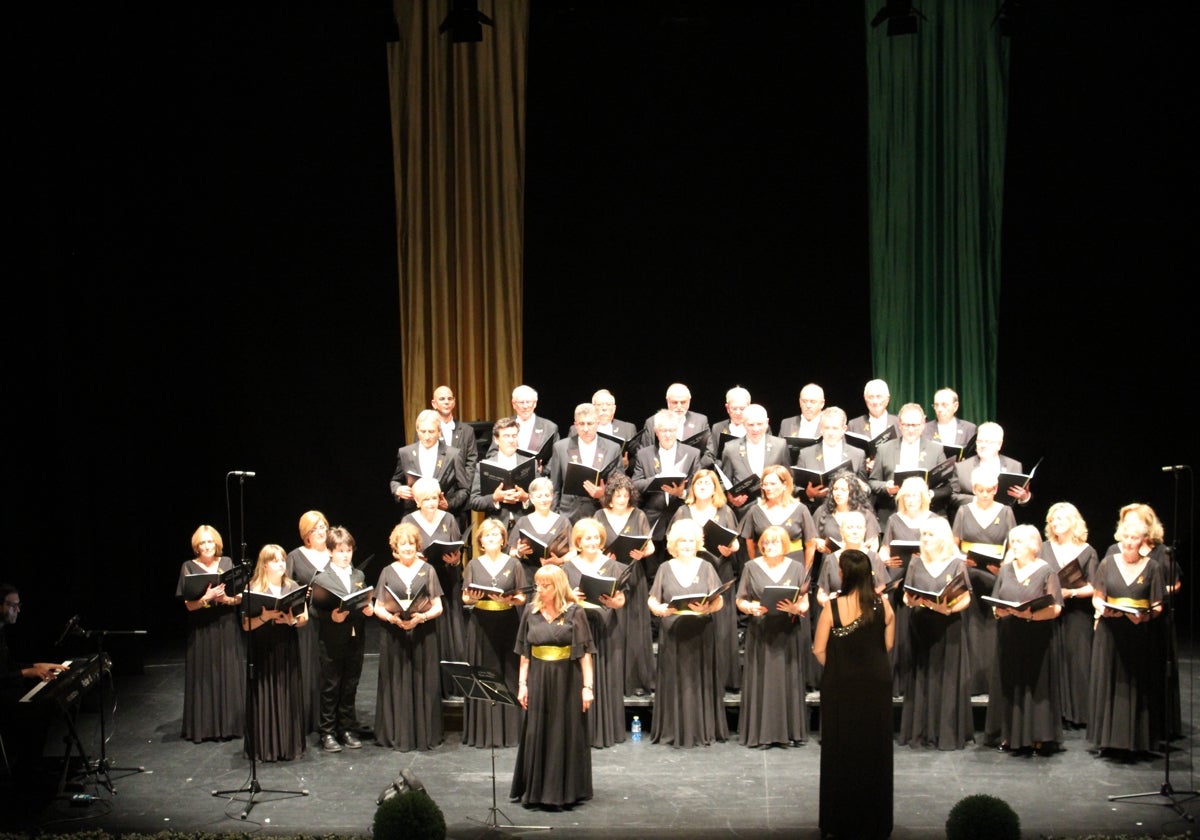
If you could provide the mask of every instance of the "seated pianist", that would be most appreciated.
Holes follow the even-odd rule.
[[[0,583],[0,697],[0,733],[8,763],[8,772],[0,777],[0,785],[11,787],[14,806],[32,808],[53,794],[53,782],[41,772],[42,755],[52,710],[43,704],[21,703],[20,699],[36,684],[53,680],[68,667],[62,663],[22,663],[9,650],[6,628],[17,621],[21,608],[19,592],[11,583]]]

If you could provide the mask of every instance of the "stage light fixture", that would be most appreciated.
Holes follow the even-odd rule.
[[[885,6],[877,12],[871,21],[871,27],[875,28],[885,22],[887,23],[887,35],[891,37],[916,33],[918,26],[918,18],[925,19],[925,15],[913,6],[912,0],[887,0]]]
[[[483,38],[483,24],[494,26],[493,20],[478,9],[478,0],[452,0],[451,10],[439,28],[439,33],[450,32],[450,38],[453,43],[474,42],[480,42]]]
[[[400,775],[381,792],[377,799],[377,805],[408,791],[420,791],[428,795],[424,785],[409,767],[401,771]]]

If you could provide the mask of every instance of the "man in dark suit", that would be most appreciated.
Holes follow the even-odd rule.
[[[487,518],[496,518],[510,531],[519,517],[528,513],[531,505],[527,486],[515,486],[507,487],[503,484],[497,485],[493,492],[485,495],[481,491],[481,475],[486,461],[510,470],[526,459],[517,453],[518,425],[515,417],[502,417],[493,424],[493,448],[496,454],[479,462],[472,481],[468,504],[471,510],[483,512]]]
[[[792,466],[786,440],[769,434],[769,420],[766,409],[762,405],[750,403],[742,414],[746,435],[736,441],[731,441],[726,445],[721,461],[721,470],[733,485],[750,476],[760,476],[766,466],[777,464],[786,467]],[[745,494],[727,495],[727,499],[740,520],[755,497]]]
[[[808,383],[800,390],[798,398],[800,414],[785,418],[780,424],[779,437],[794,437],[817,438],[821,435],[819,430],[820,414],[825,406],[825,397],[823,389],[815,383]]]
[[[922,437],[925,426],[925,416],[922,407],[915,403],[907,403],[898,412],[900,435],[898,439],[886,442],[879,446],[869,480],[876,512],[881,530],[886,526],[887,518],[896,510],[895,497],[899,490],[899,485],[894,479],[897,470],[917,469],[927,471],[947,459],[941,444]],[[938,487],[930,489],[933,494],[931,508],[943,512],[951,492],[951,485],[948,481]]]
[[[723,449],[721,444],[722,434],[738,438],[744,437],[746,433],[744,414],[745,410],[751,403],[751,396],[748,390],[740,386],[735,386],[726,392],[725,409],[727,413],[727,419],[718,421],[711,426],[708,448],[712,455],[715,463],[719,463],[723,455]]]
[[[575,408],[574,425],[575,434],[555,443],[547,473],[554,486],[554,510],[566,517],[573,523],[582,518],[591,516],[600,508],[605,490],[605,478],[614,470],[620,469],[621,447],[611,441],[597,437],[597,413],[593,403],[582,403]],[[566,492],[564,487],[569,465],[573,463],[586,465],[600,472],[599,482],[586,481],[583,486],[586,496]]]
[[[845,443],[847,424],[845,411],[836,405],[822,409],[820,420],[821,443],[802,449],[795,466],[824,473],[849,460],[854,474],[865,479],[868,474],[863,450]],[[806,502],[811,512],[823,502],[829,491],[825,484],[815,485],[809,483],[802,487],[797,485],[797,492],[800,498]]]
[[[606,389],[601,389],[592,394],[592,404],[596,410],[597,416],[597,431],[614,435],[630,442],[625,451],[634,446],[633,439],[637,436],[638,432],[636,425],[630,421],[620,420],[615,418],[616,403],[614,395]]]
[[[473,476],[479,456],[478,443],[474,428],[468,423],[456,420],[454,414],[456,407],[456,398],[450,386],[442,385],[435,389],[430,406],[437,412],[443,438],[448,445],[457,449],[463,461],[464,474],[469,477]]]
[[[428,408],[418,415],[416,423],[418,442],[401,448],[398,452],[395,470],[390,483],[391,495],[401,507],[403,516],[418,509],[411,486],[420,476],[437,479],[442,491],[442,498],[439,502],[439,508],[448,512],[461,522],[469,494],[469,479],[465,471],[464,461],[459,451],[445,443],[437,411]]]
[[[976,435],[976,454],[957,463],[955,475],[952,479],[951,509],[947,517],[952,521],[958,507],[970,503],[973,499],[971,475],[976,468],[982,466],[992,467],[996,472],[1023,473],[1022,462],[1000,454],[1004,438],[1003,428],[996,422],[984,422],[979,425]],[[1026,488],[1015,486],[1009,489],[1009,497],[1005,503],[1028,504],[1033,494]]]
[[[629,475],[632,470],[630,459],[640,444],[640,435],[637,426],[632,422],[615,418],[616,403],[614,395],[606,389],[601,389],[592,394],[592,404],[596,411],[597,427],[597,434],[601,436],[607,434],[622,440],[621,459],[621,469]],[[578,436],[573,424],[567,435],[573,437]]]
[[[538,393],[532,387],[523,384],[517,386],[512,392],[511,401],[518,430],[517,448],[532,455],[546,454],[538,459],[537,468],[538,475],[545,475],[551,449],[560,438],[558,426],[554,422],[538,416],[535,411],[538,403]],[[494,458],[498,449],[494,440],[487,453],[486,458]]]
[[[933,406],[935,413],[935,418],[927,422],[922,436],[925,440],[930,440],[954,447],[959,451],[976,435],[977,429],[975,424],[955,417],[959,406],[959,397],[953,389],[946,387],[936,391],[933,398]],[[947,455],[953,454],[957,455],[957,451],[950,451]]]
[[[677,442],[678,418],[674,412],[662,409],[653,417],[653,428],[658,443],[641,447],[636,454],[632,480],[641,500],[641,507],[652,524],[652,536],[656,550],[652,556],[645,558],[647,578],[652,581],[659,565],[666,559],[665,534],[672,515],[683,503],[691,477],[700,468],[701,452],[697,448]],[[661,489],[648,491],[649,485],[660,475],[679,476],[678,480],[663,485]]]
[[[673,383],[666,391],[667,411],[672,414],[676,424],[676,440],[681,443],[697,441],[693,446],[701,452],[701,462],[698,468],[709,468],[714,462],[713,453],[709,450],[711,429],[706,415],[689,410],[692,397],[689,387],[681,383]],[[650,446],[656,443],[657,437],[655,425],[658,413],[646,419],[641,435],[640,447]]]
[[[864,387],[864,401],[868,412],[849,421],[847,428],[847,432],[870,441],[891,427],[894,435],[898,437],[898,416],[887,412],[887,407],[890,400],[890,390],[888,385],[883,379],[871,379]],[[868,451],[866,465],[868,472],[873,466],[874,452]]]

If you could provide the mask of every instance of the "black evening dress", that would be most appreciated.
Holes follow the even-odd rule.
[[[718,660],[717,667],[725,689],[731,691],[740,691],[742,683],[742,658],[739,652],[738,627],[738,612],[733,597],[726,597],[721,611],[713,615],[715,642]],[[715,566],[721,583],[737,579],[740,574],[739,551],[724,557],[715,546],[706,546],[703,556]],[[721,526],[737,534],[740,526],[731,507],[723,506],[716,509],[715,521]],[[703,526],[705,522],[694,516],[690,506],[685,505],[678,509],[672,519],[672,523],[681,519],[693,519]]]
[[[900,578],[900,583],[888,593],[894,611],[894,644],[890,654],[893,665],[893,697],[904,697],[907,677],[910,670],[909,637],[910,611],[903,598],[903,581],[908,566],[903,565],[896,568],[887,568],[891,583]],[[927,518],[939,516],[930,512],[923,519],[915,520],[897,512],[888,517],[881,540],[881,546],[889,546],[891,556],[900,556],[899,550],[890,550],[891,544],[896,541],[919,543],[921,526]],[[907,553],[910,562],[918,556],[917,552]]]
[[[1122,615],[1118,617],[1101,617],[1098,621],[1093,642],[1091,672],[1091,697],[1087,737],[1097,749],[1141,753],[1154,749],[1163,735],[1158,726],[1164,717],[1153,709],[1162,702],[1161,665],[1154,660],[1163,653],[1153,645],[1161,638],[1154,626],[1162,617],[1136,624]],[[1118,554],[1105,557],[1100,563],[1095,584],[1109,602],[1137,608],[1147,608],[1162,601],[1164,590],[1159,566],[1150,560],[1128,584],[1121,573],[1122,557]]]
[[[592,747],[603,748],[625,741],[624,677],[625,673],[623,628],[618,616],[625,608],[615,609],[589,603],[581,606],[585,612],[593,645],[593,702],[587,716],[589,739]],[[615,561],[606,559],[596,570],[596,574],[619,579],[627,567]],[[572,590],[579,587],[583,569],[569,560],[563,567]]]
[[[826,650],[826,662],[821,681],[819,823],[821,835],[865,840],[890,837],[893,823],[893,719],[891,666],[885,641],[886,619],[882,602],[876,599],[870,622],[863,622],[863,615],[843,627],[835,601],[829,605],[833,622]]]
[[[1094,611],[1092,597],[1064,598],[1062,611],[1058,620],[1053,643],[1058,653],[1060,713],[1065,722],[1077,728],[1086,726],[1088,718],[1091,651],[1094,634]],[[1099,565],[1098,554],[1091,545],[1079,545],[1080,552],[1072,559],[1078,560],[1080,569],[1089,584],[1093,582]],[[1051,543],[1044,543],[1040,555],[1057,572],[1061,571],[1060,566],[1070,563],[1069,559],[1060,564]]]
[[[420,623],[407,631],[394,624],[380,622],[382,631],[379,650],[376,708],[374,730],[379,745],[402,751],[432,750],[444,741],[442,706],[439,639],[436,625],[446,617],[443,598],[443,614],[429,622]],[[409,586],[405,584],[395,563],[389,564],[381,573],[376,586],[376,593],[391,592],[410,602],[412,611],[425,613],[425,603],[442,597],[441,585],[435,569],[428,563],[417,559],[415,576]]]
[[[431,561],[430,565],[435,568],[441,587],[443,602],[443,613],[435,621],[441,658],[450,661],[465,661],[465,636],[466,614],[462,600],[462,581],[464,548],[459,561],[451,564],[440,560]],[[427,545],[434,540],[453,542],[461,539],[461,532],[454,515],[441,510],[435,522],[431,524],[419,513],[408,514],[402,521],[416,525],[421,531],[423,544]],[[452,678],[445,674],[441,675],[441,697],[445,699],[455,696],[461,696]]]
[[[537,556],[538,546],[533,545],[534,552],[527,557],[521,557],[517,551],[522,529],[546,545],[549,551],[557,556],[562,557],[570,551],[570,543],[572,524],[567,517],[557,513],[552,513],[552,522],[543,530],[537,526],[541,523],[541,517],[536,518],[531,514],[521,516],[509,532],[508,553],[518,558],[524,567],[526,580],[532,581],[534,575],[542,564],[541,559]]]
[[[496,601],[482,599],[471,609],[467,624],[467,661],[473,666],[489,669],[502,679],[513,695],[517,695],[519,678],[519,657],[514,651],[521,610]],[[464,708],[463,741],[465,745],[483,748],[517,746],[522,713],[519,706],[468,699]],[[521,562],[509,555],[495,576],[489,574],[480,557],[470,559],[464,575],[464,587],[473,582],[506,590],[525,587],[525,574]]]
[[[245,729],[244,717],[245,689],[244,639],[239,627],[238,606],[216,604],[211,607],[187,612],[188,629],[186,642],[184,699],[182,737],[197,743],[207,740],[225,740],[243,736]],[[182,564],[176,597],[183,598],[183,580],[186,575],[206,573],[206,569],[194,561],[187,561]],[[223,572],[233,568],[232,559],[221,556],[217,571]]]
[[[974,738],[974,724],[971,706],[969,657],[963,616],[966,611],[945,615],[934,610],[919,607],[911,610],[909,623],[910,671],[907,677],[898,743],[916,748],[926,747],[947,750],[961,749]],[[940,591],[948,580],[964,571],[965,565],[962,557],[955,556],[935,578],[921,559],[915,556],[910,563],[905,585],[926,591]]]
[[[1178,647],[1176,623],[1171,611],[1175,609],[1187,609],[1178,588],[1182,581],[1180,563],[1175,561],[1173,553],[1169,547],[1160,543],[1151,548],[1150,559],[1157,566],[1163,589],[1163,609],[1159,617],[1150,622],[1151,648],[1154,652],[1152,662],[1154,669],[1151,681],[1155,698],[1150,705],[1152,731],[1173,739],[1181,737],[1182,721],[1181,687],[1179,678]],[[1119,546],[1113,543],[1106,552],[1106,556],[1119,554]]]
[[[811,643],[799,618],[788,613],[774,612],[761,616],[751,616],[747,622],[738,737],[739,743],[748,747],[777,744],[784,745],[806,741],[808,737],[808,712],[805,700],[805,651]],[[742,573],[736,598],[762,602],[764,589],[769,586],[803,586],[806,580],[803,563],[787,558],[774,573],[761,558],[748,562]]]
[[[987,693],[993,672],[996,631],[996,623],[991,613],[990,605],[976,597],[963,615],[971,657],[970,694],[978,695]],[[988,510],[987,525],[981,525],[970,504],[959,507],[952,525],[954,536],[961,540],[960,550],[965,555],[971,546],[991,554],[1000,554],[1010,531],[1017,523],[1011,506],[996,502]],[[969,567],[968,571],[973,592],[977,594],[991,594],[995,584],[995,575],[985,568]]]
[[[713,622],[710,615],[686,612],[671,614],[661,620],[657,664],[657,687],[652,717],[651,742],[687,748],[728,740],[728,726],[725,713],[723,681],[718,673]],[[660,565],[650,594],[663,604],[669,604],[674,596],[700,592],[709,593],[721,584],[712,563],[700,560],[695,577],[681,584],[674,571],[678,561],[672,560]]]
[[[1007,615],[997,621],[994,679],[990,687],[985,731],[991,741],[997,740],[1015,750],[1062,742],[1062,731],[1059,691],[1060,683],[1058,649],[1054,642],[1057,635],[1059,619],[1048,621],[1030,621]],[[1023,603],[1045,594],[1052,595],[1061,603],[1061,592],[1056,571],[1048,564],[1040,563],[1024,581],[1020,581],[1013,563],[1005,563],[1000,569],[992,596],[1002,600]]]
[[[297,628],[300,652],[301,678],[304,687],[303,718],[306,732],[319,732],[321,671],[318,630],[315,622],[310,621],[305,626]],[[303,586],[309,586],[316,574],[326,566],[316,567],[300,546],[287,554],[285,575]]]
[[[782,515],[773,510],[769,510],[760,502],[752,504],[742,520],[740,535],[743,541],[751,539],[757,541],[766,528],[776,524],[784,528],[789,538],[788,554],[794,559],[803,561],[806,541],[816,538],[817,534],[811,514],[805,505],[797,502]],[[819,686],[822,667],[812,654],[811,646],[815,617],[820,612],[816,597],[816,577],[820,567],[814,558],[813,566],[805,571],[810,577],[809,597],[810,609],[799,621],[810,642],[805,651],[804,671],[808,689],[814,690]]]
[[[593,797],[592,761],[582,700],[583,679],[579,660],[585,653],[594,653],[587,618],[579,604],[568,604],[560,616],[550,622],[530,606],[526,608],[515,645],[516,655],[530,658],[527,676],[528,706],[522,725],[510,793],[512,799],[528,806],[539,805],[555,808],[568,807]],[[534,648],[567,648],[564,658],[538,658]]]
[[[626,604],[618,613],[618,620],[622,626],[625,671],[624,694],[629,695],[653,693],[656,682],[656,667],[653,646],[653,634],[648,603],[649,586],[643,561],[633,561],[627,553],[614,557],[620,564],[634,564],[626,593]],[[622,527],[618,530],[605,510],[598,511],[595,518],[604,525],[606,533],[605,552],[612,554],[611,546],[618,536],[625,535],[629,536],[650,535],[651,531],[646,514],[636,507],[630,513]]]
[[[254,757],[260,761],[270,762],[295,759],[305,752],[307,729],[304,716],[305,687],[302,682],[298,627],[270,622],[250,631],[250,654],[253,660],[255,676],[250,700],[252,707],[247,709],[247,731],[246,754],[250,754],[251,745],[249,738],[253,734]]]

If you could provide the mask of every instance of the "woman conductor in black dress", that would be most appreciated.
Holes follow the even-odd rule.
[[[893,771],[891,669],[888,653],[894,642],[894,615],[889,601],[876,593],[869,558],[861,551],[846,548],[839,556],[843,595],[833,600],[818,619],[813,646],[814,654],[823,667],[822,681],[819,827],[823,837],[852,838],[888,838],[892,830]]]
[[[571,592],[566,574],[560,566],[546,565],[535,573],[536,594],[522,615],[515,650],[520,657],[518,700],[525,711],[509,797],[527,807],[540,806],[551,811],[566,808],[593,797],[591,751],[585,719],[594,699],[593,645],[587,618]]]

